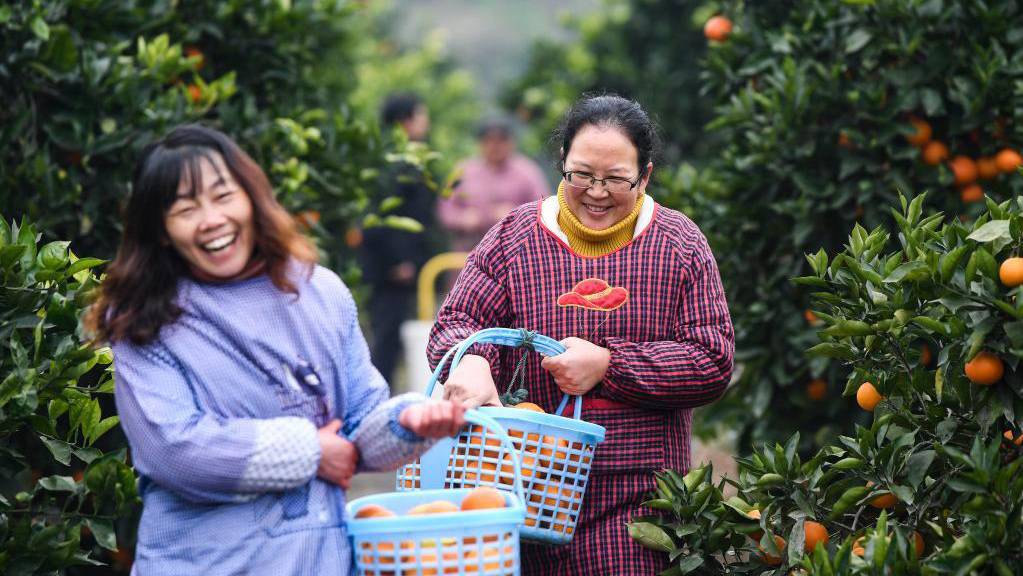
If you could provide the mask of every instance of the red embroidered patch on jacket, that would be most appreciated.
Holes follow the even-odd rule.
[[[557,300],[558,305],[564,307],[579,307],[587,309],[602,311],[612,311],[624,305],[628,299],[628,291],[622,287],[611,287],[606,281],[596,278],[590,278],[581,281],[574,286],[571,291],[563,294]]]

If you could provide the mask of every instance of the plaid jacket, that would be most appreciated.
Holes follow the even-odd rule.
[[[590,258],[573,253],[556,222],[557,198],[521,206],[492,228],[472,254],[440,311],[427,349],[433,367],[446,350],[484,327],[526,328],[559,340],[574,335],[610,349],[612,362],[604,380],[585,397],[583,419],[606,427],[606,439],[596,451],[580,521],[572,544],[558,549],[524,545],[524,574],[650,574],[666,568],[667,555],[647,550],[629,540],[625,524],[633,515],[650,512],[638,506],[654,488],[652,471],[667,468],[684,471],[689,467],[691,408],[715,401],[725,391],[733,366],[734,334],[715,260],[702,233],[686,215],[646,201],[632,242],[608,255]],[[553,412],[562,396],[550,375],[540,368],[540,356],[530,353],[524,372],[530,400]],[[487,357],[503,392],[523,350],[482,344],[471,352]]]

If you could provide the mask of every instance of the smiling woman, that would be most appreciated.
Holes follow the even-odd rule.
[[[149,575],[249,573],[340,576],[348,574],[351,561],[343,514],[345,491],[355,470],[392,470],[430,448],[429,439],[454,434],[464,422],[462,404],[430,401],[415,393],[388,399],[389,387],[370,362],[352,295],[335,274],[315,264],[315,251],[275,199],[264,171],[225,134],[199,125],[182,126],[144,149],[136,168],[119,251],[109,268],[87,322],[99,341],[112,342],[116,379],[115,400],[139,478],[143,507],[133,571]]]
[[[643,511],[641,504],[655,487],[652,471],[666,468],[685,471],[689,466],[691,409],[713,401],[723,393],[733,368],[734,334],[716,264],[705,238],[692,220],[646,196],[657,138],[652,123],[638,103],[613,95],[583,97],[568,113],[557,135],[563,177],[557,196],[521,206],[492,228],[472,253],[437,317],[428,348],[434,366],[447,350],[472,333],[488,327],[523,328],[559,338],[567,352],[538,361],[532,354],[519,366],[520,351],[481,344],[470,349],[444,385],[445,395],[477,404],[499,403],[494,377],[523,373],[529,401],[551,411],[564,393],[583,396],[583,419],[605,426],[608,435],[595,454],[586,495],[572,542],[559,548],[524,544],[521,551],[524,576],[556,574],[658,574],[667,568],[667,556],[645,548],[630,538],[625,525]]]
[[[209,279],[229,279],[238,276],[249,265],[255,244],[252,202],[228,170],[220,154],[210,153],[197,157],[188,164],[190,178],[183,178],[179,186],[178,195],[165,216],[165,225],[170,242],[177,252],[188,264],[193,274]],[[252,261],[262,264],[262,259]]]

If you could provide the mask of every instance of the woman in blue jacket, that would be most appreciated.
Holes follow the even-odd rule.
[[[344,490],[356,470],[391,470],[429,449],[431,438],[454,434],[463,423],[463,406],[450,402],[430,402],[417,394],[388,398],[388,385],[371,363],[351,293],[335,274],[315,264],[316,252],[275,199],[264,171],[228,137],[204,126],[182,126],[144,150],[134,174],[133,190],[126,209],[122,242],[89,320],[99,339],[113,343],[116,373],[116,403],[140,480],[143,508],[133,573],[147,575],[220,574],[345,575],[353,564],[344,522]]]

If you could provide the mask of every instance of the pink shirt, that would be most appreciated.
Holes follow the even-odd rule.
[[[503,166],[493,167],[480,158],[474,158],[464,161],[460,167],[462,171],[460,181],[450,197],[438,200],[438,222],[451,234],[453,251],[469,251],[479,242],[488,230],[514,208],[526,203],[540,200],[550,194],[550,188],[542,172],[535,162],[519,154],[513,154]]]

